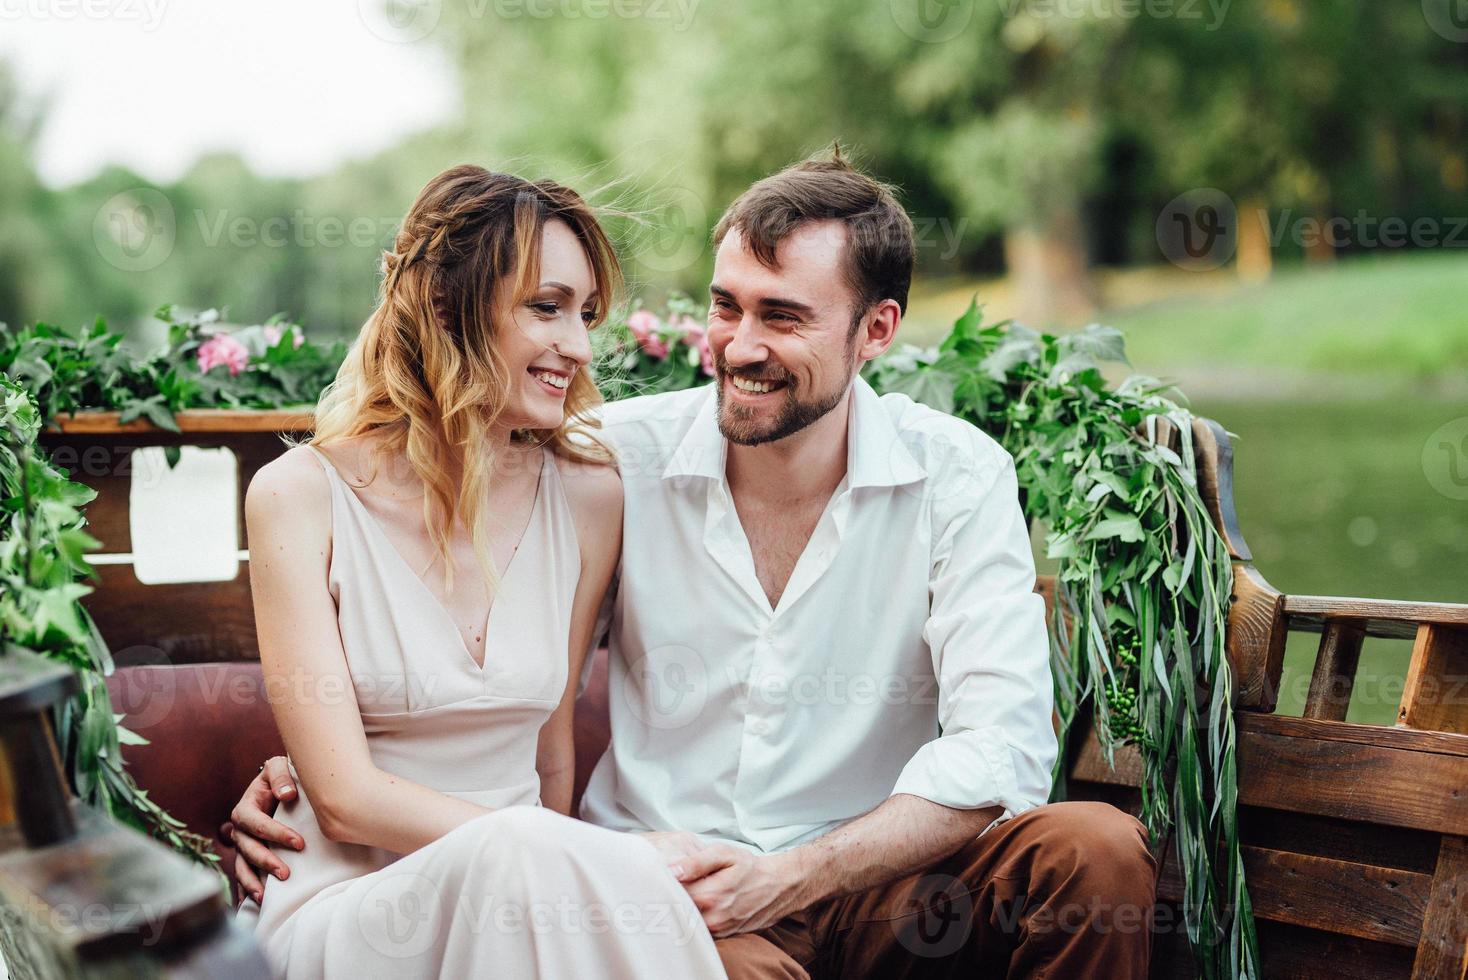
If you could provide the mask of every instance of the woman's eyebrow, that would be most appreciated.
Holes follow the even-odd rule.
[[[545,290],[550,290],[562,293],[565,297],[570,297],[574,295],[574,290],[568,285],[558,281],[551,280],[540,283],[540,289]]]

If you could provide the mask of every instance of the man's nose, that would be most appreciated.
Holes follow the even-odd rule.
[[[734,366],[745,366],[762,362],[769,358],[769,350],[761,338],[759,320],[752,314],[746,314],[736,326],[732,337],[723,352],[724,360]]]

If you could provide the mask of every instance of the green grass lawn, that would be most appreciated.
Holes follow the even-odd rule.
[[[1267,283],[1242,284],[1230,272],[1190,273],[1169,267],[1135,270],[1099,270],[1097,277],[1103,308],[1095,319],[1125,331],[1132,366],[1141,373],[1196,380],[1215,370],[1254,370],[1273,380],[1283,374],[1330,378],[1335,384],[1370,379],[1372,384],[1411,383],[1427,379],[1461,383],[1468,379],[1468,249],[1348,258],[1327,265],[1280,267]],[[1013,297],[1004,281],[949,281],[917,283],[903,339],[916,343],[936,342],[976,291],[994,319],[1012,315]]]

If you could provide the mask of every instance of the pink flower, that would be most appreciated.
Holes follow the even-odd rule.
[[[684,342],[698,351],[702,370],[705,375],[711,377],[715,375],[715,370],[712,352],[707,338],[707,331],[705,327],[690,316],[684,315],[675,320],[674,326],[682,330]]]
[[[226,365],[231,375],[236,375],[246,367],[249,357],[247,348],[238,340],[226,333],[221,333],[213,336],[201,344],[197,352],[199,371],[206,374],[214,367],[221,364]]]
[[[263,335],[267,348],[273,348],[279,341],[282,335],[282,328],[278,325],[268,324],[263,327]],[[298,349],[304,342],[304,335],[298,326],[292,325],[290,329],[293,337],[293,346]]]
[[[658,334],[659,322],[655,315],[645,310],[640,310],[631,314],[628,318],[627,324],[643,351],[655,359],[661,360],[666,358],[669,352],[668,346]]]

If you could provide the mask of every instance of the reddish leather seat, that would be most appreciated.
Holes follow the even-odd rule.
[[[149,740],[145,746],[124,746],[123,755],[129,772],[150,797],[194,832],[211,839],[232,882],[233,847],[217,835],[236,802],[265,759],[284,751],[266,695],[261,667],[253,661],[183,665],[149,665],[118,668],[107,681],[115,712],[125,714],[122,724]],[[592,767],[605,749],[609,738],[606,650],[600,650],[594,661],[590,686],[578,703],[576,718],[576,765],[575,799],[578,803]]]

